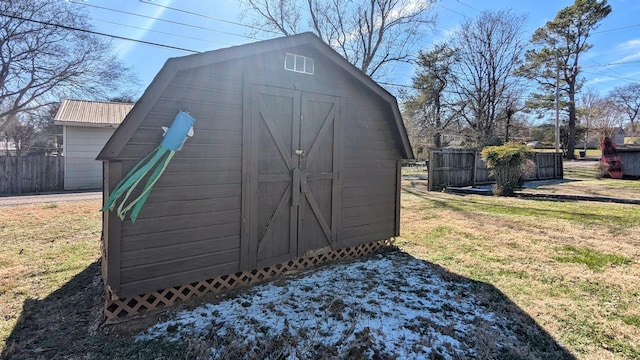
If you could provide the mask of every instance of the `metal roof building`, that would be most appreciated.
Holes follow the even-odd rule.
[[[94,159],[113,133],[133,107],[133,103],[123,103],[75,100],[62,100],[61,105],[54,119],[54,124],[63,126],[63,154],[65,158],[65,181],[64,190],[99,189],[102,185],[102,167],[100,162]]]

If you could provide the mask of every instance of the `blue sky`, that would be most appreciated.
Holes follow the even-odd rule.
[[[261,35],[256,38],[249,35],[251,29],[242,25],[248,19],[241,19],[239,2],[232,0],[84,0],[70,0],[74,5],[88,10],[97,31],[195,51],[205,51],[253,42],[267,37]],[[589,42],[595,46],[582,59],[583,75],[587,80],[585,86],[597,89],[604,95],[614,87],[634,82],[640,82],[640,0],[608,0],[613,10],[591,37]],[[528,14],[527,35],[532,34],[534,30],[553,19],[559,10],[572,4],[574,0],[538,0],[534,1],[516,0],[442,0],[433,9],[438,18],[435,31],[424,35],[424,47],[428,48],[432,42],[443,39],[446,34],[467,19],[477,16],[481,10],[510,8],[516,12]],[[140,79],[139,94],[144,90],[168,58],[187,55],[191,52],[154,46],[123,40],[112,40],[113,46],[124,64],[131,67]],[[410,64],[401,64],[393,69],[393,77],[388,81],[408,85],[414,70]],[[172,7],[183,11],[170,10],[164,6]]]

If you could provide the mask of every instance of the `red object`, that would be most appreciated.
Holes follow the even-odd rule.
[[[608,172],[611,178],[618,179],[622,178],[623,174],[623,164],[620,156],[617,151],[616,147],[609,137],[604,137],[601,144],[602,154],[601,161],[608,165]]]

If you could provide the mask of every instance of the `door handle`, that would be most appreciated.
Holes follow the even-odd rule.
[[[292,180],[293,184],[292,185],[292,206],[299,206],[300,198],[300,186],[301,172],[299,168],[295,168],[293,169]]]
[[[305,173],[301,171],[300,180],[300,189],[302,193],[307,193],[308,191],[307,177]]]

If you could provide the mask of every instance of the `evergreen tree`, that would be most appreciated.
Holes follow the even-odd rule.
[[[591,33],[611,11],[611,7],[606,0],[575,0],[574,4],[559,11],[554,19],[535,31],[531,40],[535,48],[525,53],[526,63],[521,69],[522,76],[538,81],[540,93],[534,94],[534,100],[529,102],[529,106],[541,109],[555,109],[556,72],[558,72],[559,94],[563,110],[568,115],[567,154],[567,158],[571,159],[575,158],[574,150],[577,136],[576,129],[576,96],[584,82],[579,76],[581,70],[579,64],[581,55],[592,47],[587,41]]]

